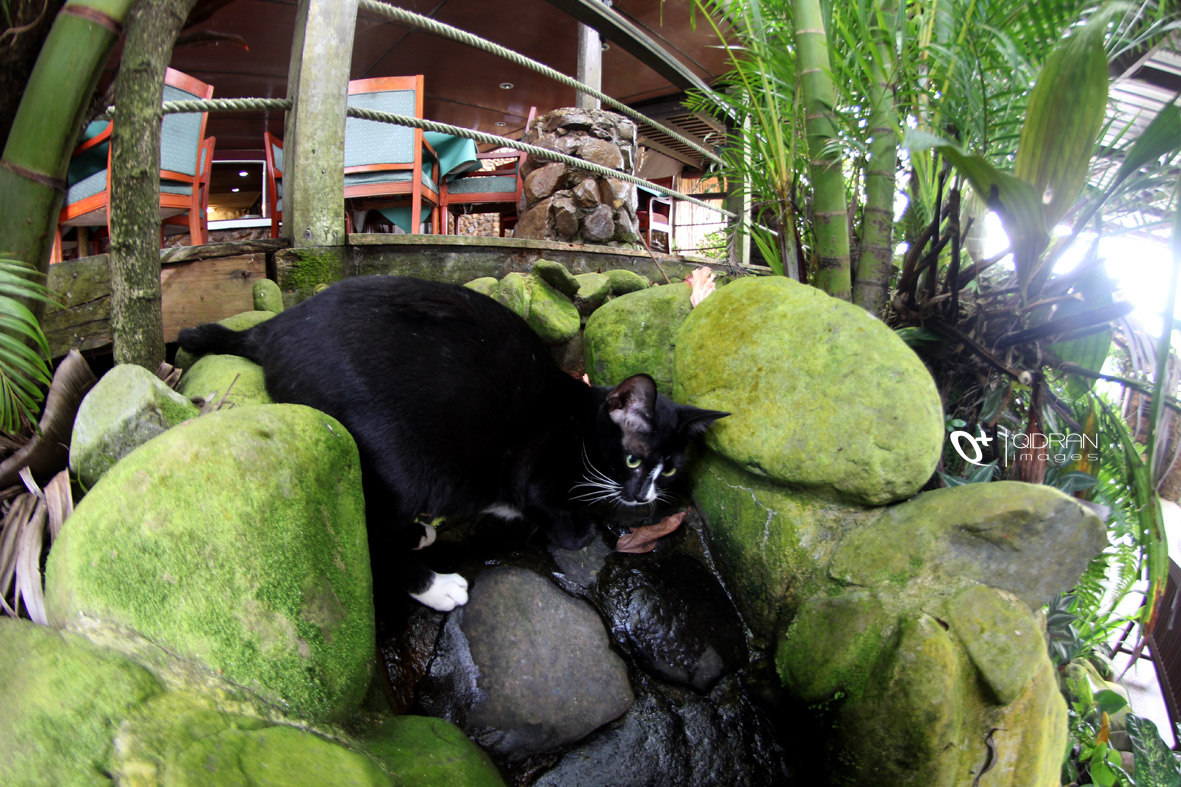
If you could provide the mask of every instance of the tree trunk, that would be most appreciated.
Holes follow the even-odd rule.
[[[887,81],[885,67],[893,61],[894,32],[884,25],[874,25],[875,46],[870,65],[872,83],[869,97],[871,101],[869,160],[865,178],[866,200],[864,209],[860,251],[853,291],[854,303],[876,315],[886,302],[893,265],[893,224],[898,142],[897,137],[898,124],[893,91]],[[883,20],[890,20],[894,13],[889,3],[884,5],[880,12]]]
[[[65,188],[65,180],[70,157],[97,81],[134,0],[107,2],[98,10],[85,0],[70,0],[55,20],[28,81],[0,160],[0,249],[47,272],[49,253]],[[43,312],[40,302],[28,304],[37,316]]]
[[[137,4],[130,15],[122,59],[115,85],[116,116],[112,136],[110,183],[111,277],[112,284],[111,323],[115,363],[136,363],[154,372],[165,359],[161,305],[159,182],[163,81],[174,43],[196,0],[145,0]]]
[[[833,110],[836,101],[826,35],[819,0],[792,0],[793,17],[797,47],[799,83],[806,114],[805,122],[810,158],[810,174],[813,186],[813,214],[817,268],[814,279],[816,286],[833,296],[848,300],[851,296],[850,248],[844,183],[839,153],[826,149],[827,145],[837,139]]]

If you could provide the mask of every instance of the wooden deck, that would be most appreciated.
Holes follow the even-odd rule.
[[[482,276],[501,277],[510,271],[528,271],[538,258],[560,261],[575,274],[626,268],[657,282],[685,277],[693,268],[710,263],[706,260],[662,255],[622,248],[512,239],[465,236],[353,234],[347,246],[288,249],[286,241],[266,240],[171,248],[161,251],[161,275],[165,342],[174,342],[180,329],[253,309],[252,288],[254,281],[268,276],[278,282],[288,305],[308,297],[316,283],[361,275],[388,274],[406,275],[461,284]],[[55,359],[72,349],[100,353],[111,346],[109,258],[105,254],[51,265],[48,286],[61,297],[61,306],[48,307],[42,323]]]

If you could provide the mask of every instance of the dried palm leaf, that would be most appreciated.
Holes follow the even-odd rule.
[[[51,542],[57,538],[66,519],[72,514],[74,505],[68,470],[61,470],[46,486],[44,491],[48,514],[49,527]]]
[[[71,350],[55,372],[47,397],[44,411],[40,420],[38,432],[24,447],[0,464],[0,489],[16,483],[20,470],[28,466],[35,477],[47,477],[59,471],[68,462],[68,448],[76,414],[83,398],[97,380],[84,359],[76,350]]]
[[[32,516],[24,524],[17,540],[16,563],[16,576],[18,600],[23,600],[31,621],[42,625],[47,625],[41,570],[40,566],[47,516],[47,511],[44,501],[36,500]]]

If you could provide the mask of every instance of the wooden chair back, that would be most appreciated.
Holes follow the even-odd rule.
[[[282,216],[283,150],[283,140],[268,132],[264,132],[264,145],[266,168],[266,185],[268,216],[271,221],[271,238],[278,238]]]

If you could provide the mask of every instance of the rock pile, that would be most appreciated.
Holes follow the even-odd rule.
[[[520,238],[599,244],[639,244],[636,215],[637,200],[635,187],[627,182],[556,162],[529,156],[521,170],[524,177],[523,207],[513,237]],[[581,159],[605,168],[635,175],[637,163],[636,124],[622,116],[601,110],[560,109],[538,117],[522,139],[526,143]]]

